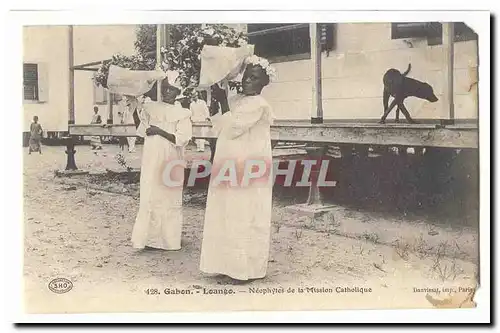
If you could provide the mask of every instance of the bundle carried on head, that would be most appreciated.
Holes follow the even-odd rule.
[[[109,88],[114,85],[114,91],[119,93],[116,82],[116,77],[111,76],[111,86],[109,80],[112,66],[117,66],[130,71],[128,73],[121,71],[125,76],[130,78],[134,76],[154,77],[158,74],[132,73],[136,71],[151,71],[156,68],[165,71],[170,70],[179,71],[179,80],[183,90],[183,95],[190,100],[196,95],[196,89],[200,81],[202,57],[202,50],[207,46],[226,48],[238,48],[247,49],[247,39],[243,33],[221,24],[210,25],[206,27],[186,24],[188,25],[170,25],[170,35],[171,45],[161,49],[162,59],[161,64],[156,65],[154,47],[150,50],[141,49],[144,54],[127,57],[120,55],[113,56],[111,60],[103,63],[94,77],[96,84]],[[143,83],[137,84],[136,91],[142,91],[145,86],[152,88],[154,81],[151,85]],[[238,88],[238,83],[229,84],[233,87]],[[125,85],[122,79],[120,85]],[[120,72],[115,70],[116,74]]]
[[[165,72],[161,70],[149,71],[129,70],[114,65],[110,65],[107,81],[107,87],[111,93],[114,93],[122,95],[137,97],[142,95],[151,90],[156,81],[163,80],[167,76]]]
[[[248,45],[238,48],[233,48],[214,46],[204,46],[201,52],[201,67],[199,83],[198,87],[201,89],[206,89],[217,83],[224,81],[233,81],[231,80],[241,81],[240,77],[245,67],[245,60],[254,54],[254,45]]]
[[[155,69],[155,59],[143,57],[142,55],[137,55],[127,56],[120,54],[114,54],[110,60],[104,61],[98,69],[93,78],[95,83],[99,86],[103,86],[104,88],[108,88],[108,80],[111,67],[118,67],[122,69],[126,69],[132,71],[150,71]]]

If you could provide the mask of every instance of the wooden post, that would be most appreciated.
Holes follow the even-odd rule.
[[[74,94],[74,56],[73,33],[73,27],[71,24],[68,28],[68,60],[69,76],[68,99],[68,125],[75,124]],[[66,145],[66,152],[67,158],[65,170],[70,171],[74,171],[78,170],[75,160],[75,155],[76,151],[74,148],[75,144],[72,136],[65,137]],[[69,133],[69,126],[68,131]]]
[[[74,57],[73,34],[73,26],[69,25],[68,28],[68,44],[69,78],[69,84],[68,107],[68,124],[75,124],[74,96]]]
[[[316,161],[316,164],[312,166],[310,178],[311,184],[309,189],[309,193],[308,198],[306,204],[309,205],[324,206],[323,197],[319,189],[318,184],[318,178],[321,165],[326,151],[328,147],[324,146],[322,147],[306,147],[307,155],[310,159]]]
[[[318,178],[322,166],[322,162],[328,149],[328,146],[306,146],[307,155],[309,160],[313,160],[317,163],[311,168],[309,194],[306,203],[302,205],[296,205],[288,207],[289,210],[314,218],[333,209],[334,205],[325,205],[318,184]],[[310,24],[310,40],[312,72],[312,97],[311,120],[311,124],[323,124],[322,94],[321,61],[321,49],[320,36],[317,22]]]
[[[445,67],[444,74],[444,82],[445,82],[443,94],[443,108],[441,122],[444,125],[449,124],[453,124],[455,116],[454,113],[454,35],[455,37],[454,28],[454,22],[449,23],[443,23],[443,43],[444,63]]]
[[[70,171],[74,171],[78,170],[77,165],[76,167],[75,155],[76,151],[74,148],[75,145],[72,136],[68,136],[70,137],[65,138],[66,144],[66,148],[67,162],[65,170]]]
[[[299,204],[287,207],[288,210],[298,214],[311,217],[313,219],[335,209],[335,205],[327,204],[324,203],[323,196],[320,190],[318,182],[320,173],[323,166],[322,163],[325,157],[326,151],[328,150],[328,146],[309,146],[304,148],[307,152],[307,160],[314,161],[315,163],[311,168],[309,177],[310,183],[309,191],[307,200],[305,204]],[[324,170],[325,173],[328,170]],[[326,179],[320,179],[323,181]]]
[[[113,101],[114,97],[113,93],[109,92],[109,89],[108,92],[108,113],[107,124],[113,124]]]
[[[323,123],[322,93],[321,63],[321,50],[320,35],[318,32],[318,24],[313,22],[310,26],[310,38],[312,71],[313,84],[312,87],[312,99],[311,122],[313,124],[319,124]]]

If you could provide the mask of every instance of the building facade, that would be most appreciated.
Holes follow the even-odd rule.
[[[443,87],[446,81],[444,70],[446,61],[442,44],[436,36],[431,38],[416,31],[399,34],[395,23],[339,23],[321,25],[323,46],[322,61],[322,80],[323,116],[326,121],[377,121],[383,112],[382,99],[382,76],[390,67],[405,71],[409,63],[413,66],[408,76],[427,82],[432,85],[440,101],[432,103],[414,98],[407,99],[407,108],[415,119],[439,119],[441,115]],[[69,100],[69,28],[65,26],[37,26],[24,28],[24,100],[23,125],[26,133],[34,115],[38,116],[45,130],[49,132],[67,132]],[[269,58],[277,70],[277,80],[264,89],[263,94],[273,107],[276,117],[281,120],[309,120],[311,116],[313,63],[311,59],[309,29],[309,24],[241,24],[232,26],[238,29],[246,30],[257,55]],[[475,120],[478,116],[478,60],[477,35],[458,29],[454,57],[454,86],[455,118],[461,120]],[[114,53],[133,54],[136,26],[132,25],[114,26],[74,26],[73,31],[74,65],[109,59]],[[75,124],[90,124],[94,105],[98,106],[102,119],[108,119],[108,95],[105,89],[95,86],[92,80],[93,71],[74,71],[74,90]],[[119,108],[113,108],[115,123],[118,116]]]
[[[398,34],[396,23],[340,23],[332,25],[328,24],[322,30],[325,46],[322,55],[322,82],[323,114],[324,120],[351,121],[377,121],[383,113],[382,96],[383,89],[382,78],[387,69],[395,68],[404,73],[409,63],[413,66],[408,76],[428,83],[434,88],[439,100],[436,104],[410,97],[405,104],[415,119],[428,120],[439,119],[442,113],[443,91],[445,83],[445,69],[446,59],[439,29],[435,32],[438,36],[421,32],[421,27]],[[268,29],[280,25],[249,24],[247,30],[250,36],[256,32],[268,30],[270,32],[250,37],[250,42],[255,45],[255,52],[259,55],[267,57],[273,62],[277,72],[277,79],[262,92],[274,108],[277,119],[309,120],[312,103],[312,66],[308,25],[299,25],[293,30],[274,32]],[[454,59],[454,96],[455,118],[459,120],[473,120],[478,118],[478,59],[477,36],[462,23],[456,25],[456,33]]]
[[[36,26],[31,27],[24,27],[23,42],[23,124],[23,131],[28,133],[33,116],[38,116],[45,131],[56,131],[67,130],[68,118],[69,74],[69,62],[68,49],[69,41],[68,28],[63,26]]]
[[[24,44],[23,69],[24,73],[23,130],[27,134],[32,119],[34,115],[38,116],[43,127],[46,132],[60,133],[68,131],[68,122],[70,74],[69,65],[69,37],[70,29],[66,26],[34,26],[24,28]],[[73,61],[75,65],[108,59],[115,53],[132,54],[134,50],[135,33],[136,25],[122,25],[118,26],[73,26]],[[101,116],[105,121],[108,117],[108,94],[104,88],[96,86],[92,80],[94,71],[74,71],[74,95],[75,123],[80,124],[90,123],[93,113],[93,106],[97,104]],[[117,120],[119,108],[114,108],[114,116]]]

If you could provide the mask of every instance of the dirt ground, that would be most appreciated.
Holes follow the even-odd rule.
[[[242,286],[228,286],[242,293],[228,302],[216,297],[194,300],[188,297],[165,298],[161,295],[147,295],[145,289],[158,289],[162,295],[165,288],[189,288],[193,290],[228,287],[223,280],[203,275],[198,268],[203,226],[205,190],[187,190],[184,199],[184,221],[182,250],[175,252],[135,250],[131,247],[130,236],[138,208],[138,184],[90,180],[89,175],[66,178],[55,177],[54,171],[63,169],[66,162],[65,147],[43,147],[43,155],[24,153],[24,236],[25,246],[24,267],[26,308],[29,312],[148,311],[223,309],[277,309],[405,307],[431,307],[427,293],[415,292],[414,288],[475,285],[478,257],[477,253],[478,239],[477,229],[453,225],[434,220],[377,213],[340,207],[317,220],[300,216],[287,210],[288,203],[277,195],[274,199],[272,241],[267,278]],[[284,287],[304,286],[323,288],[348,286],[371,287],[373,298],[357,293],[347,297],[340,294],[326,298],[321,295],[291,299],[275,297],[263,299],[247,294],[249,288]],[[119,150],[117,146],[107,145],[96,154],[86,146],[77,146],[76,161],[79,168],[98,175],[107,168],[117,170],[121,168],[115,158]],[[53,294],[46,287],[51,280],[60,277],[71,280],[74,288],[66,294]],[[124,153],[128,164],[134,168],[140,167],[140,146],[135,154]],[[188,159],[199,155],[191,150]],[[442,293],[434,295],[440,300],[444,297]]]

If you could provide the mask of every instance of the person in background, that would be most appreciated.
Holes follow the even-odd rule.
[[[102,148],[101,137],[99,136],[92,136],[90,142],[92,151],[93,150],[101,150]],[[91,121],[91,124],[100,124],[102,123],[102,119],[100,115],[98,114],[99,110],[98,106],[94,106],[93,111],[94,109],[94,114]]]
[[[137,106],[136,102],[134,103],[133,99],[125,96],[124,98],[125,100],[124,115],[123,119],[125,124],[134,124],[136,123],[135,114]],[[133,153],[136,151],[135,148],[136,141],[137,137],[133,136],[131,137],[127,137],[128,149],[129,153]],[[137,129],[137,124],[136,127]]]
[[[43,131],[42,127],[38,122],[38,116],[34,116],[33,121],[30,126],[29,152],[30,155],[32,151],[33,152],[38,152],[42,155],[41,146],[41,140],[43,135]]]
[[[209,120],[209,116],[210,116],[208,107],[206,101],[206,96],[203,96],[202,92],[198,92],[196,100],[191,103],[190,108],[192,115],[191,120],[194,122],[201,122]],[[197,152],[205,152],[205,144],[208,143],[205,139],[196,139],[195,142],[197,146]]]
[[[119,122],[121,125],[125,124],[126,112],[126,107],[125,96],[124,98],[123,96],[118,105],[119,107],[118,115],[119,117]],[[119,135],[118,140],[119,147],[121,151],[124,151],[126,144],[128,147],[128,144],[127,137],[120,136]]]

